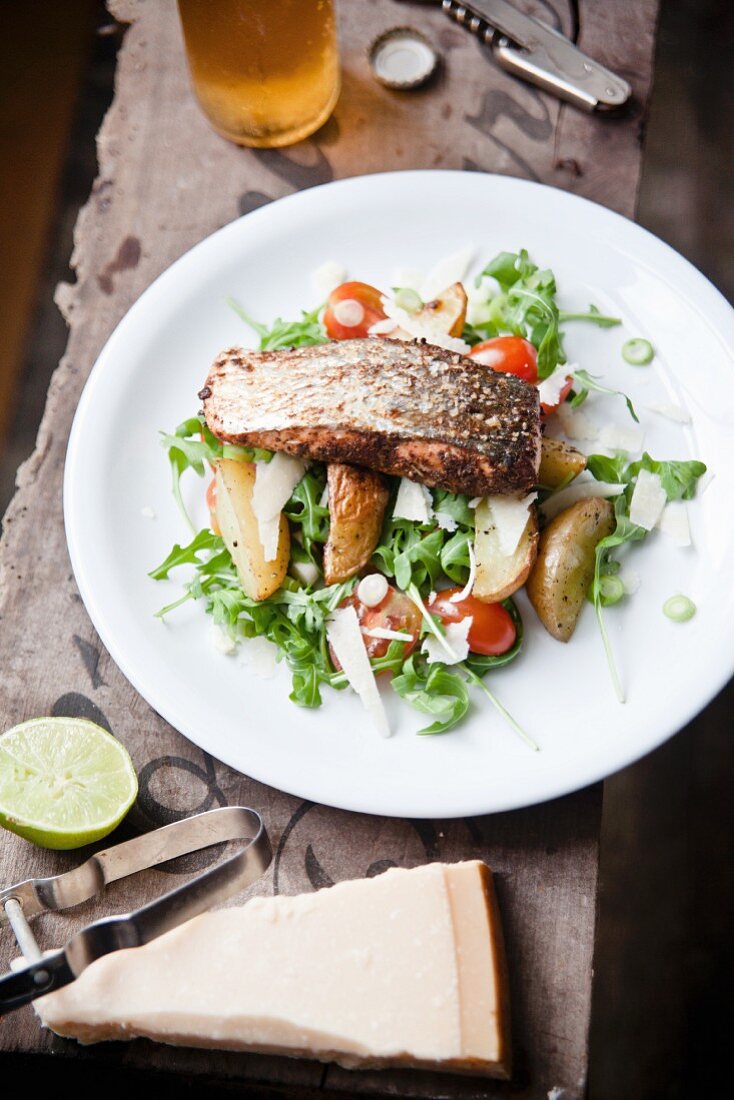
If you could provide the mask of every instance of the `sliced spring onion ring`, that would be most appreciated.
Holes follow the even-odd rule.
[[[620,577],[615,575],[605,575],[600,578],[599,585],[600,594],[605,605],[610,606],[618,602],[626,593],[625,585]]]
[[[696,606],[690,598],[681,594],[677,594],[666,600],[663,606],[663,612],[670,620],[681,623],[689,621],[696,613]]]
[[[422,309],[423,302],[417,291],[409,287],[401,287],[395,289],[394,296],[394,302],[397,307],[404,310],[409,313],[416,313]]]
[[[622,356],[625,361],[632,365],[640,366],[649,364],[654,358],[654,349],[652,345],[648,340],[640,338],[632,338],[625,342],[622,347]]]

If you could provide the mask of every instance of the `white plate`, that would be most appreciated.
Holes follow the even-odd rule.
[[[195,744],[251,777],[308,799],[349,809],[389,815],[448,817],[507,810],[561,795],[600,779],[654,748],[689,721],[727,681],[734,667],[734,467],[732,460],[734,312],[710,283],[680,256],[641,228],[606,209],[563,192],[511,178],[454,172],[405,172],[345,180],[290,196],[228,225],[181,258],[148,289],[119,325],[98,359],[80,401],[69,445],[65,478],[65,522],[74,573],[91,619],[118,666],[152,706]],[[167,460],[157,435],[198,410],[198,390],[217,351],[234,343],[251,343],[251,333],[224,303],[231,294],[264,322],[316,305],[309,274],[326,259],[338,259],[354,278],[387,288],[397,266],[423,267],[468,244],[476,246],[477,268],[500,250],[526,247],[535,261],[556,271],[563,307],[586,308],[590,301],[624,319],[624,327],[603,331],[584,325],[568,325],[568,357],[632,395],[642,413],[646,447],[655,457],[703,459],[716,476],[689,509],[696,548],[677,549],[658,532],[628,558],[641,580],[638,594],[606,614],[629,701],[616,703],[593,614],[586,608],[572,642],[563,646],[546,635],[522,598],[526,646],[517,662],[491,676],[493,690],[542,747],[531,753],[480,697],[464,726],[441,737],[416,737],[422,719],[391,692],[384,693],[396,734],[386,742],[375,735],[357,697],[325,690],[325,706],[316,712],[299,709],[288,700],[289,676],[284,667],[271,680],[258,679],[243,659],[215,652],[203,608],[191,602],[162,625],[152,614],[181,591],[174,582],[154,583],[146,575],[186,533],[171,498]],[[630,336],[648,336],[658,353],[651,367],[625,365],[619,347]],[[692,597],[699,611],[687,625],[673,624],[662,615],[663,600],[679,591]],[[659,401],[683,404],[693,416],[690,427],[672,423],[644,408]],[[585,405],[602,422],[630,423],[620,398]],[[190,474],[189,496],[203,522],[203,483]]]

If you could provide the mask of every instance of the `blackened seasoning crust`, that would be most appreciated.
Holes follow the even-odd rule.
[[[220,440],[278,451],[322,461],[354,464],[473,496],[524,492],[536,485],[540,455],[539,397],[537,387],[508,374],[498,373],[473,360],[434,346],[372,337],[288,351],[254,352],[231,347],[216,358],[201,394],[207,425]]]

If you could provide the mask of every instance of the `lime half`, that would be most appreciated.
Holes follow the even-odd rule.
[[[102,838],[116,827],[134,803],[138,789],[137,777],[129,754],[122,744],[104,729],[89,720],[62,717],[32,719],[16,726],[0,736],[0,825],[41,846],[54,849],[77,848]]]

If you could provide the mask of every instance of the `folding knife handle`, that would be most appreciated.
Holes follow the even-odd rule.
[[[491,45],[495,58],[504,69],[587,111],[607,111],[622,107],[632,95],[629,84],[610,70],[585,54],[562,34],[518,10],[504,0],[442,0],[442,8],[446,14]]]

